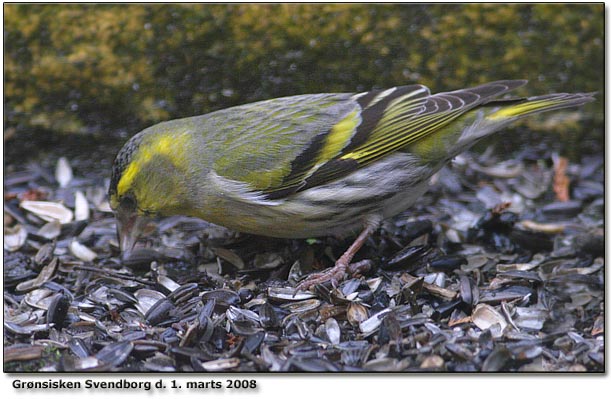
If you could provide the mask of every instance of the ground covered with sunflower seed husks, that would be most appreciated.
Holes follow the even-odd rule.
[[[483,155],[463,154],[434,178],[434,185],[415,207],[387,222],[368,242],[355,260],[371,259],[371,271],[341,283],[338,287],[317,286],[309,292],[295,292],[293,287],[305,274],[329,266],[350,245],[350,239],[281,240],[235,234],[197,219],[176,217],[160,220],[127,264],[120,261],[114,222],[105,194],[106,179],[85,177],[76,165],[64,158],[41,165],[6,167],[4,185],[4,372],[28,371],[65,372],[79,371],[164,372],[208,371],[403,372],[547,371],[604,372],[604,156],[584,156],[580,162],[570,162],[558,155],[531,148],[504,162],[487,150]]]

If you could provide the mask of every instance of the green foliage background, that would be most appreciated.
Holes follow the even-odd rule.
[[[294,94],[337,91],[358,91],[417,82],[428,85],[434,91],[454,89],[498,79],[527,78],[531,84],[519,94],[528,95],[560,91],[598,91],[600,100],[591,105],[587,122],[602,136],[604,85],[604,4],[455,4],[409,5],[283,4],[195,5],[4,4],[4,129],[37,131],[41,134],[85,133],[106,137],[124,136],[162,120],[204,113],[241,103]]]

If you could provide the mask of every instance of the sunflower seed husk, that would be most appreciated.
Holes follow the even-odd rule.
[[[354,326],[357,326],[364,321],[368,319],[369,313],[366,307],[360,303],[356,302],[353,302],[348,304],[346,315],[349,323]]]
[[[82,260],[87,262],[91,262],[97,257],[96,253],[84,245],[80,243],[76,240],[73,240],[70,244],[70,250],[75,257]]]
[[[72,222],[74,216],[72,211],[61,204],[53,202],[43,201],[32,201],[26,200],[21,202],[20,206],[24,209],[34,214],[47,222],[57,221],[61,224],[64,224]]]
[[[441,356],[437,355],[430,355],[432,356],[427,356],[422,362],[420,365],[420,368],[425,369],[437,369],[441,370],[444,365],[444,360]]]
[[[12,362],[26,361],[31,360],[40,359],[46,346],[39,345],[30,346],[20,347],[18,346],[8,347],[4,349],[4,355],[3,359],[5,363]]]
[[[64,188],[68,186],[73,177],[72,169],[68,160],[64,157],[60,157],[58,160],[55,171],[55,178],[58,183],[60,187]]]
[[[340,343],[340,338],[341,332],[340,327],[337,321],[333,318],[328,318],[324,324],[325,328],[325,332],[328,339],[332,344],[336,345]]]
[[[230,250],[223,248],[215,248],[214,251],[217,256],[224,260],[225,260],[241,270],[245,268],[244,262],[237,254]]]
[[[28,234],[26,229],[22,225],[18,224],[13,227],[4,227],[4,249],[13,252],[18,250],[25,244]]]
[[[513,319],[516,325],[521,328],[526,328],[532,330],[541,330],[548,316],[548,312],[544,309],[517,307],[513,310],[515,311],[515,316]]]
[[[56,220],[49,222],[42,226],[37,232],[38,235],[51,240],[56,238],[60,235],[61,229],[61,224]]]
[[[158,276],[157,281],[158,283],[164,287],[170,292],[172,292],[180,288],[180,285],[170,278],[166,276]]]
[[[280,305],[281,308],[289,311],[292,313],[300,313],[305,312],[316,309],[321,305],[321,301],[317,299],[307,299],[300,301],[294,302],[290,302]]]
[[[502,315],[495,309],[491,306],[486,304],[478,304],[473,311],[471,318],[474,324],[482,330],[491,329],[492,334],[495,337],[501,337],[507,326],[507,323]],[[493,326],[498,326],[499,328],[492,329]]]
[[[239,366],[240,360],[236,358],[230,358],[226,359],[222,359],[205,362],[201,363],[201,367],[206,371],[211,372],[219,372],[233,369]]]
[[[20,335],[24,335],[29,336],[35,333],[49,330],[49,328],[54,326],[47,324],[32,324],[21,326],[15,323],[5,321],[4,326],[6,330],[14,334]]]
[[[378,329],[382,322],[382,318],[392,310],[390,309],[385,309],[373,315],[366,320],[362,321],[359,325],[359,327],[362,333],[367,335],[373,333]]]
[[[119,342],[110,344],[106,346],[96,354],[93,356],[101,362],[115,367],[119,365],[125,361],[130,354],[134,347],[133,343],[128,341]]]
[[[26,281],[21,283],[16,286],[16,290],[19,292],[26,292],[31,290],[42,286],[46,282],[50,280],[54,275],[56,271],[59,261],[57,258],[55,258],[45,266],[40,272],[35,279]]]
[[[217,290],[205,292],[201,295],[202,301],[206,301],[215,300],[215,311],[220,313],[225,311],[230,306],[239,304],[241,299],[240,300],[239,294],[233,291],[226,289],[221,289]]]
[[[75,191],[75,204],[74,217],[75,221],[88,220],[90,216],[89,204],[84,194],[80,191]]]
[[[134,297],[139,301],[136,305],[136,309],[144,316],[148,312],[152,306],[160,300],[165,298],[165,295],[161,292],[148,289],[140,289],[134,293]]]
[[[524,165],[520,162],[516,162],[515,160],[508,160],[493,166],[481,166],[477,164],[472,165],[473,169],[479,172],[484,173],[488,175],[493,177],[504,178],[513,178],[519,176],[523,173],[524,169]]]
[[[52,301],[49,303],[47,311],[47,323],[55,325],[56,328],[60,328],[63,324],[67,314],[70,303],[70,298],[66,295],[59,293],[54,296]]]
[[[300,301],[313,298],[316,296],[310,292],[306,291],[297,291],[293,288],[275,287],[270,287],[268,290],[268,294],[270,298],[276,300],[280,302],[291,301]]]
[[[501,346],[491,352],[487,357],[484,362],[482,366],[482,371],[487,372],[495,372],[502,371],[507,363],[512,360],[510,351],[508,351],[505,347]]]

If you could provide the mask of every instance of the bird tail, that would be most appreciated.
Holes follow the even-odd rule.
[[[566,108],[579,106],[595,100],[594,95],[597,93],[558,93],[553,94],[524,98],[502,99],[489,101],[484,104],[486,111],[482,119],[477,110],[465,116],[464,127],[459,138],[448,152],[449,156],[454,156],[467,149],[481,139],[490,135],[515,121],[534,114]]]
[[[503,106],[498,110],[488,115],[487,119],[494,121],[511,120],[531,115],[537,113],[566,108],[580,106],[584,104],[595,100],[594,96],[596,93],[559,93],[532,97],[507,105]]]

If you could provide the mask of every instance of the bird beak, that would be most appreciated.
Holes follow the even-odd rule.
[[[120,211],[116,213],[117,223],[117,232],[119,239],[120,248],[123,260],[127,260],[130,256],[136,243],[148,222],[148,218],[139,216],[135,213],[129,213]]]

